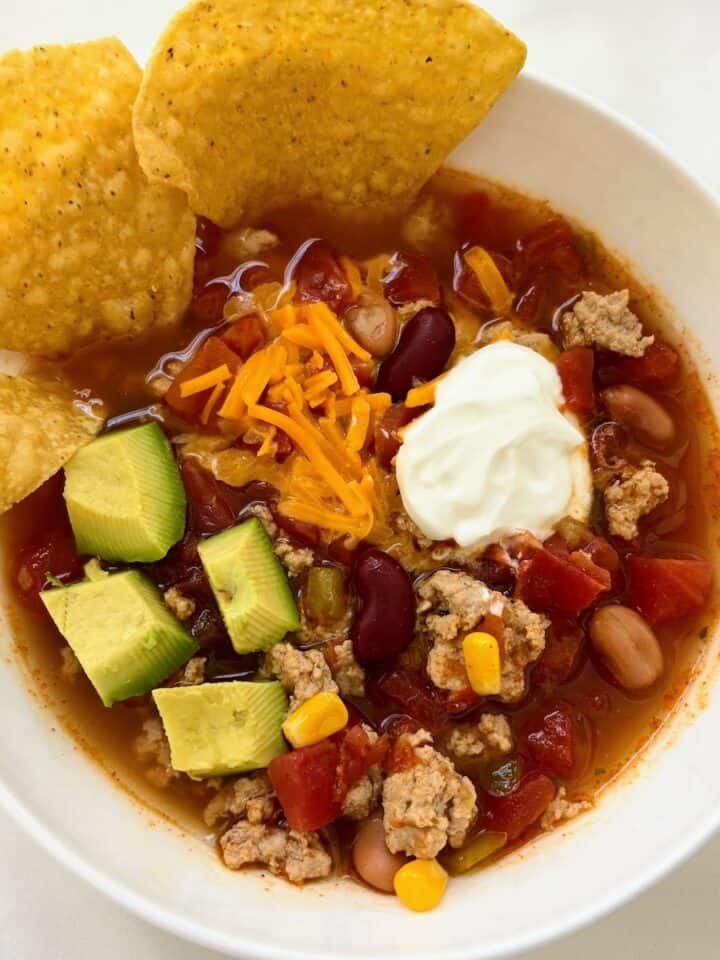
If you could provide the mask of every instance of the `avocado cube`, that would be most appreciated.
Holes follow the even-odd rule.
[[[276,757],[288,751],[281,730],[288,711],[287,697],[279,682],[255,682],[231,681],[190,686],[156,689],[153,694],[169,742],[172,768],[196,778],[227,775],[266,767]]]
[[[196,652],[198,645],[168,609],[154,585],[140,571],[130,570],[43,591],[39,596],[58,629],[74,652],[105,706],[111,706],[114,702],[147,693],[177,670]]]
[[[64,497],[79,552],[118,562],[152,562],[163,558],[171,547],[182,538],[185,527],[186,499],[179,471],[170,444],[157,423],[150,423],[104,434],[77,452],[66,465]]]
[[[272,543],[260,521],[253,518],[201,542],[198,547],[198,552],[235,650],[242,654],[269,649],[288,632],[299,628],[300,622],[297,608],[284,568],[274,553]]]

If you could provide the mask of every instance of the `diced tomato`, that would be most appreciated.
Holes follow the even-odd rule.
[[[550,613],[550,628],[546,634],[546,643],[543,652],[533,668],[532,677],[533,684],[556,685],[565,682],[575,671],[585,639],[585,634],[576,621],[557,613]]]
[[[587,556],[587,562],[580,565],[574,556],[567,559],[541,547],[530,559],[521,562],[516,591],[517,596],[534,609],[551,610],[573,615],[577,615],[591,605],[601,594],[609,589],[611,579],[606,571],[598,567]]]
[[[397,732],[398,738],[392,742],[385,758],[384,767],[387,773],[391,774],[409,770],[419,762],[415,749],[408,742],[403,734],[415,732],[423,726],[410,726],[414,721],[407,722],[406,718],[403,718],[402,725],[398,723],[394,725],[393,734]]]
[[[188,502],[188,527],[194,534],[211,534],[219,532],[233,525],[236,519],[235,513],[223,495],[219,483],[211,473],[203,468],[191,458],[185,458],[181,465],[181,471]]]
[[[516,288],[521,289],[524,284],[528,284],[541,273],[552,273],[567,283],[579,280],[584,270],[574,233],[570,225],[562,217],[554,217],[517,240],[517,253],[513,263],[515,274],[519,282]]]
[[[437,731],[447,723],[448,713],[420,673],[409,669],[400,668],[382,677],[378,685],[383,695],[396,702],[403,711],[421,723],[423,727],[431,732]]]
[[[576,347],[560,354],[556,361],[556,365],[562,384],[566,407],[572,412],[582,415],[592,414],[595,406],[595,398],[593,382],[594,355],[591,349],[583,347]]]
[[[618,553],[614,548],[605,538],[598,536],[594,536],[587,544],[582,547],[582,552],[588,555],[595,565],[605,569],[612,575],[618,571],[620,566],[620,559]]]
[[[408,408],[401,402],[390,406],[375,423],[374,430],[374,447],[378,460],[383,466],[390,467],[393,459],[399,450],[401,442],[399,431],[411,421],[417,413],[414,409]]]
[[[392,269],[384,279],[387,299],[395,306],[420,300],[425,300],[437,306],[441,303],[440,283],[430,259],[420,254],[399,253],[394,256]]]
[[[18,553],[15,580],[22,595],[30,601],[36,601],[41,590],[51,585],[48,577],[52,577],[64,583],[69,583],[82,578],[84,559],[78,554],[72,532],[67,522],[61,521],[51,528],[44,531],[42,537],[34,542],[22,547]]]
[[[241,357],[245,359],[266,342],[267,334],[262,320],[258,314],[249,314],[232,323],[221,335],[221,340]]]
[[[676,350],[665,341],[657,340],[647,348],[642,356],[637,358],[620,356],[608,352],[602,355],[599,364],[599,377],[603,386],[624,382],[646,387],[665,388],[672,386],[678,381],[681,369],[680,358]]]
[[[712,565],[706,560],[666,558],[637,555],[628,557],[626,561],[630,600],[653,626],[678,620],[694,612],[703,606],[708,599],[713,579]]]
[[[387,737],[380,737],[374,744],[360,723],[346,728],[337,737],[339,752],[335,790],[335,797],[339,804],[343,802],[348,792],[373,765],[383,763],[388,747]]]
[[[541,817],[555,796],[556,790],[554,783],[546,774],[536,771],[531,771],[524,776],[513,791],[505,796],[489,796],[485,819],[486,828],[507,833],[509,840],[513,840],[521,835]]]
[[[586,726],[576,710],[568,704],[561,704],[547,711],[527,735],[526,739],[528,752],[534,764],[546,773],[565,779],[575,778],[581,774],[588,757],[588,740]]]
[[[603,590],[608,590],[612,583],[612,578],[609,571],[604,567],[597,564],[585,548],[571,552],[569,559],[573,564],[589,576],[602,585]]]
[[[208,398],[208,391],[204,391],[189,397],[181,398],[180,387],[182,383],[201,375],[225,363],[234,374],[240,365],[240,358],[224,341],[215,335],[207,338],[198,351],[185,366],[173,382],[164,398],[171,409],[186,421],[191,422],[198,420]]]
[[[294,277],[297,287],[297,299],[302,302],[324,301],[335,313],[341,313],[353,300],[351,285],[335,250],[326,241],[318,240],[308,246],[295,268]]]
[[[295,750],[274,759],[268,767],[268,774],[289,826],[297,831],[313,831],[328,825],[341,814],[341,805],[336,798],[336,782],[339,754],[338,746],[330,740],[323,740],[315,745]]]

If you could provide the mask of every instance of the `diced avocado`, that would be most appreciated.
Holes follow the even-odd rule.
[[[64,494],[71,523],[79,552],[98,556],[106,560],[126,562],[151,562],[161,559],[183,535],[185,527],[186,498],[180,475],[170,444],[157,423],[149,423],[105,434],[79,450],[65,466],[66,480]]]
[[[182,687],[162,688],[154,691],[153,697],[160,713],[170,748],[172,768],[198,778],[227,775],[266,767],[274,758],[286,752],[287,748],[281,730],[288,708],[286,695],[280,683],[233,681]]]
[[[198,551],[235,650],[240,654],[269,649],[289,631],[298,629],[300,624],[297,607],[283,567],[273,551],[272,543],[260,521],[255,517],[200,543]]]
[[[64,587],[42,591],[40,597],[57,627],[67,641],[105,705],[146,693],[176,671],[197,651],[197,644],[167,608],[155,586],[139,571],[132,570],[98,577]]]

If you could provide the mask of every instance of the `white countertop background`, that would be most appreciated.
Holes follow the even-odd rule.
[[[529,67],[597,98],[654,133],[697,175],[720,195],[720,0],[486,0],[486,6],[529,44]],[[179,941],[124,912],[57,864],[0,811],[0,960],[219,960],[220,955]],[[559,942],[523,956],[522,960],[701,960],[720,956],[720,835],[689,862],[659,884],[607,918]],[[0,49],[39,42],[87,39],[114,32],[116,6],[135,8],[147,34],[147,51],[175,5],[172,0],[0,0]],[[80,31],[76,14],[68,17],[68,7],[83,9]],[[717,756],[708,756],[708,763],[718,763]]]

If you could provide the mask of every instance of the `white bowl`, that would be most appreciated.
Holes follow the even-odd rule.
[[[186,938],[249,960],[338,957],[398,960],[462,960],[496,957],[537,945],[602,915],[661,876],[698,846],[720,822],[720,766],[715,761],[720,720],[720,700],[706,692],[719,638],[708,649],[706,677],[698,677],[688,698],[634,769],[610,790],[594,812],[564,830],[545,836],[490,870],[453,883],[441,908],[429,915],[410,915],[393,900],[340,881],[299,889],[251,871],[234,874],[224,869],[207,841],[181,832],[135,803],[77,748],[29,688],[14,654],[10,627],[0,623],[0,649],[6,662],[0,674],[0,728],[5,731],[0,758],[0,801],[47,849],[101,891],[148,920]],[[720,370],[720,325],[717,318],[717,253],[720,248],[720,209],[713,198],[646,136],[594,103],[524,74],[481,127],[453,156],[455,165],[490,176],[542,198],[597,231],[607,244],[633,261],[638,276],[656,286],[690,326],[687,344],[714,390],[711,365]]]

